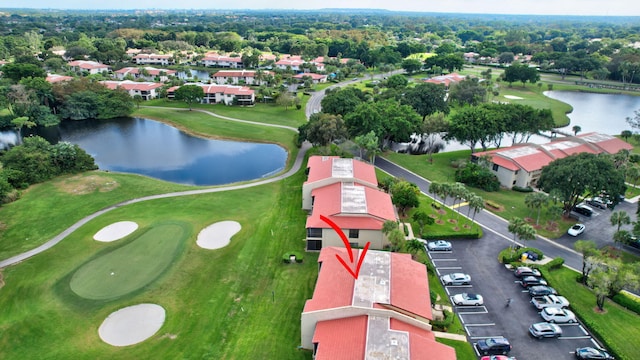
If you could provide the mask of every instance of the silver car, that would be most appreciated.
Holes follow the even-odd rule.
[[[452,250],[452,246],[450,242],[442,240],[438,240],[433,242],[429,242],[427,245],[428,250],[431,251],[450,251]]]
[[[549,307],[545,307],[540,313],[541,317],[546,321],[552,323],[573,323],[577,322],[576,315],[571,311],[563,308]]]
[[[441,282],[445,285],[469,285],[471,280],[471,279],[470,275],[461,273],[451,273],[453,274],[448,274],[441,277]]]
[[[550,323],[544,322],[536,323],[531,325],[529,329],[529,333],[534,337],[540,339],[544,337],[552,337],[557,338],[562,335],[562,329],[558,325]]]

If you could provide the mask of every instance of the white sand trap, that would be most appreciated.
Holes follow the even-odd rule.
[[[103,228],[96,233],[93,238],[98,241],[103,242],[111,242],[122,238],[132,233],[138,228],[138,224],[134,222],[130,221],[123,221],[114,223]]]
[[[153,336],[162,326],[165,320],[166,314],[164,308],[155,304],[140,304],[121,309],[110,314],[103,322],[99,328],[98,332],[101,339],[108,344],[115,346],[127,346],[139,343]]]
[[[238,222],[232,221],[222,221],[213,224],[205,228],[198,234],[197,241],[197,245],[206,249],[218,249],[226,246],[230,243],[231,237],[241,230],[241,226]]]
[[[505,98],[515,100],[521,100],[524,98],[520,97],[511,95],[504,95]]]

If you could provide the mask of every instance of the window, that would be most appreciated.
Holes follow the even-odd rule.
[[[357,248],[359,247],[359,243],[357,242],[350,242],[350,244],[349,242],[350,246],[352,249]]]
[[[308,240],[307,243],[307,251],[318,251],[322,249],[322,240]]]
[[[322,229],[320,228],[308,228],[307,231],[307,237],[310,238],[321,238],[322,236]]]
[[[349,232],[349,238],[353,238],[355,239],[359,238],[359,230],[357,229],[350,229]]]
[[[497,164],[493,164],[492,168],[493,170],[494,171],[498,171],[499,167]]]

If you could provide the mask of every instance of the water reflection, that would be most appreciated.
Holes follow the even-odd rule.
[[[171,126],[152,120],[137,118],[121,118],[112,120],[90,120],[75,122],[64,122],[60,127],[60,139],[77,144],[94,157],[100,169],[122,172],[135,173],[173,182],[192,185],[216,185],[256,179],[283,169],[288,155],[283,148],[276,145],[203,139],[188,135]]]

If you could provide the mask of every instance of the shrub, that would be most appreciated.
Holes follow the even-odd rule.
[[[520,192],[526,193],[533,192],[533,188],[529,186],[525,187],[514,186],[513,185],[512,190],[519,192]]]
[[[489,192],[498,191],[500,187],[499,181],[496,175],[491,172],[488,168],[473,163],[469,163],[464,166],[457,169],[455,173],[455,181],[467,184],[468,185],[476,187]]]
[[[298,263],[302,263],[303,259],[303,254],[297,251],[291,251],[284,254],[283,254],[282,258],[284,263],[290,263],[291,261],[291,256],[295,256],[295,262]]]
[[[524,263],[519,262],[523,253],[527,252],[531,253],[535,253],[538,257],[539,260],[544,257],[543,253],[539,249],[528,247],[523,247],[515,250],[509,247],[509,248],[503,250],[499,253],[498,258],[502,263],[507,263],[511,264],[515,266],[520,266]],[[527,266],[531,266],[528,263]],[[564,260],[561,261],[564,262]]]
[[[625,292],[620,292],[613,297],[612,300],[622,306],[640,315],[640,299]]]
[[[557,269],[563,266],[564,262],[564,259],[561,257],[557,257],[545,265],[549,270]]]
[[[493,201],[489,200],[485,200],[485,204],[489,207],[496,209],[496,210],[501,209],[501,205]]]
[[[472,233],[467,233],[445,234],[447,235],[433,233],[425,234],[421,234],[421,238],[425,240],[442,239],[479,239],[483,234],[479,231]]]
[[[434,330],[441,331],[445,331],[450,327],[452,323],[454,318],[453,313],[447,310],[443,310],[444,318],[444,320],[440,320],[436,321],[436,320],[431,321],[431,325],[433,326]]]

